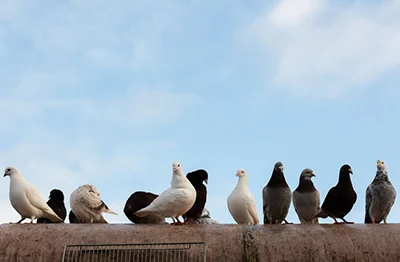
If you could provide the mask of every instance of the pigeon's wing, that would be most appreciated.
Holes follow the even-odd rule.
[[[255,224],[258,224],[259,222],[259,220],[256,207],[255,201],[253,196],[251,195],[250,194],[249,200],[247,204],[247,208],[250,215],[253,219]]]
[[[335,185],[335,187],[332,187],[328,192],[327,196],[326,196],[324,201],[322,205],[322,209],[331,209],[331,208],[336,206],[339,203],[336,203],[336,202],[338,198],[338,190]]]
[[[267,216],[268,201],[267,196],[267,187],[266,185],[263,189],[262,193],[263,203],[263,216],[264,224],[269,224],[270,222]]]
[[[157,211],[157,213],[163,213],[168,211],[174,208],[174,206],[181,205],[180,201],[179,201],[181,197],[181,191],[175,188],[170,188],[160,194],[151,204],[143,209],[139,210],[139,212],[144,211]]]
[[[42,210],[42,211],[53,212],[49,206],[47,204],[44,199],[40,194],[40,193],[34,185],[31,184],[27,185],[25,192],[26,196],[26,197],[30,204],[36,208]]]
[[[367,187],[366,191],[366,195],[365,202],[366,200],[365,207],[365,219],[364,223],[372,223],[372,221],[369,214],[369,210],[372,200],[372,188],[371,184]]]

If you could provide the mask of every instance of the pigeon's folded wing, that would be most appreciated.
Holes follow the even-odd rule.
[[[254,196],[250,196],[249,202],[248,200],[248,205],[247,207],[250,215],[253,219],[255,224],[258,224],[259,222],[259,220],[256,207],[255,201],[253,197]]]
[[[28,200],[31,205],[43,211],[44,211],[51,213],[55,213],[51,209],[46,203],[45,201],[40,194],[40,193],[35,186],[31,185],[27,186],[25,193]]]
[[[372,223],[372,221],[369,214],[369,211],[372,200],[372,190],[371,185],[369,185],[366,190],[366,196],[365,201],[366,199],[365,208],[365,218],[364,223]]]
[[[266,185],[263,189],[262,193],[263,203],[263,210],[264,220],[264,224],[269,224],[270,221],[269,220],[267,216],[268,201],[267,196],[267,187]]]

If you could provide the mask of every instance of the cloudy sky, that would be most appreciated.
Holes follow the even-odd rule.
[[[296,189],[301,171],[309,166],[317,173],[314,182],[321,193],[321,202],[330,188],[336,184],[340,167],[347,162],[354,170],[353,183],[358,194],[357,203],[346,219],[362,223],[364,214],[365,189],[375,175],[377,159],[385,159],[393,186],[400,188],[399,135],[400,92],[398,88],[400,65],[400,1],[328,1],[320,0],[246,1],[232,0],[210,1],[190,0],[126,1],[80,0],[62,1],[0,0],[0,128],[0,167],[17,166],[27,180],[35,184],[45,199],[52,188],[64,190],[68,209],[70,193],[81,184],[92,183],[100,190],[103,199],[119,216],[104,215],[109,222],[129,223],[123,212],[125,201],[134,191],[143,190],[159,193],[169,187],[173,161],[180,161],[186,173],[202,167],[209,172],[208,197],[207,206],[213,218],[223,223],[234,223],[227,208],[226,199],[237,183],[236,170],[243,167],[248,172],[250,189],[256,199],[259,216],[262,220],[262,189],[269,179],[275,162],[282,161],[285,167],[285,176],[292,190]],[[0,223],[15,222],[20,218],[8,201],[9,177],[0,182]],[[396,202],[388,222],[400,222],[400,204]],[[298,223],[292,204],[288,217],[289,221]],[[331,218],[320,222],[332,223]]]

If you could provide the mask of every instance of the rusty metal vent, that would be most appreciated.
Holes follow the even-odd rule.
[[[184,242],[182,243],[159,243],[137,244],[111,244],[89,245],[65,245],[61,262],[83,262],[90,261],[103,262],[110,261],[117,262],[121,261],[132,262],[155,262],[180,261],[184,262],[206,261],[206,242]]]

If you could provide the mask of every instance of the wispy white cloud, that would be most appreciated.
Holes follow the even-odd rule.
[[[341,5],[332,1],[308,1],[304,2],[285,0],[278,2],[274,8],[264,13],[247,26],[239,30],[240,41],[251,45],[255,42],[261,44],[260,52],[264,54],[266,64],[273,67],[272,80],[267,83],[270,88],[281,88],[297,95],[318,98],[336,98],[351,92],[368,88],[368,84],[400,68],[400,51],[397,47],[400,43],[400,18],[397,14],[400,10],[400,4],[396,1],[373,2],[365,3],[358,1]]]

